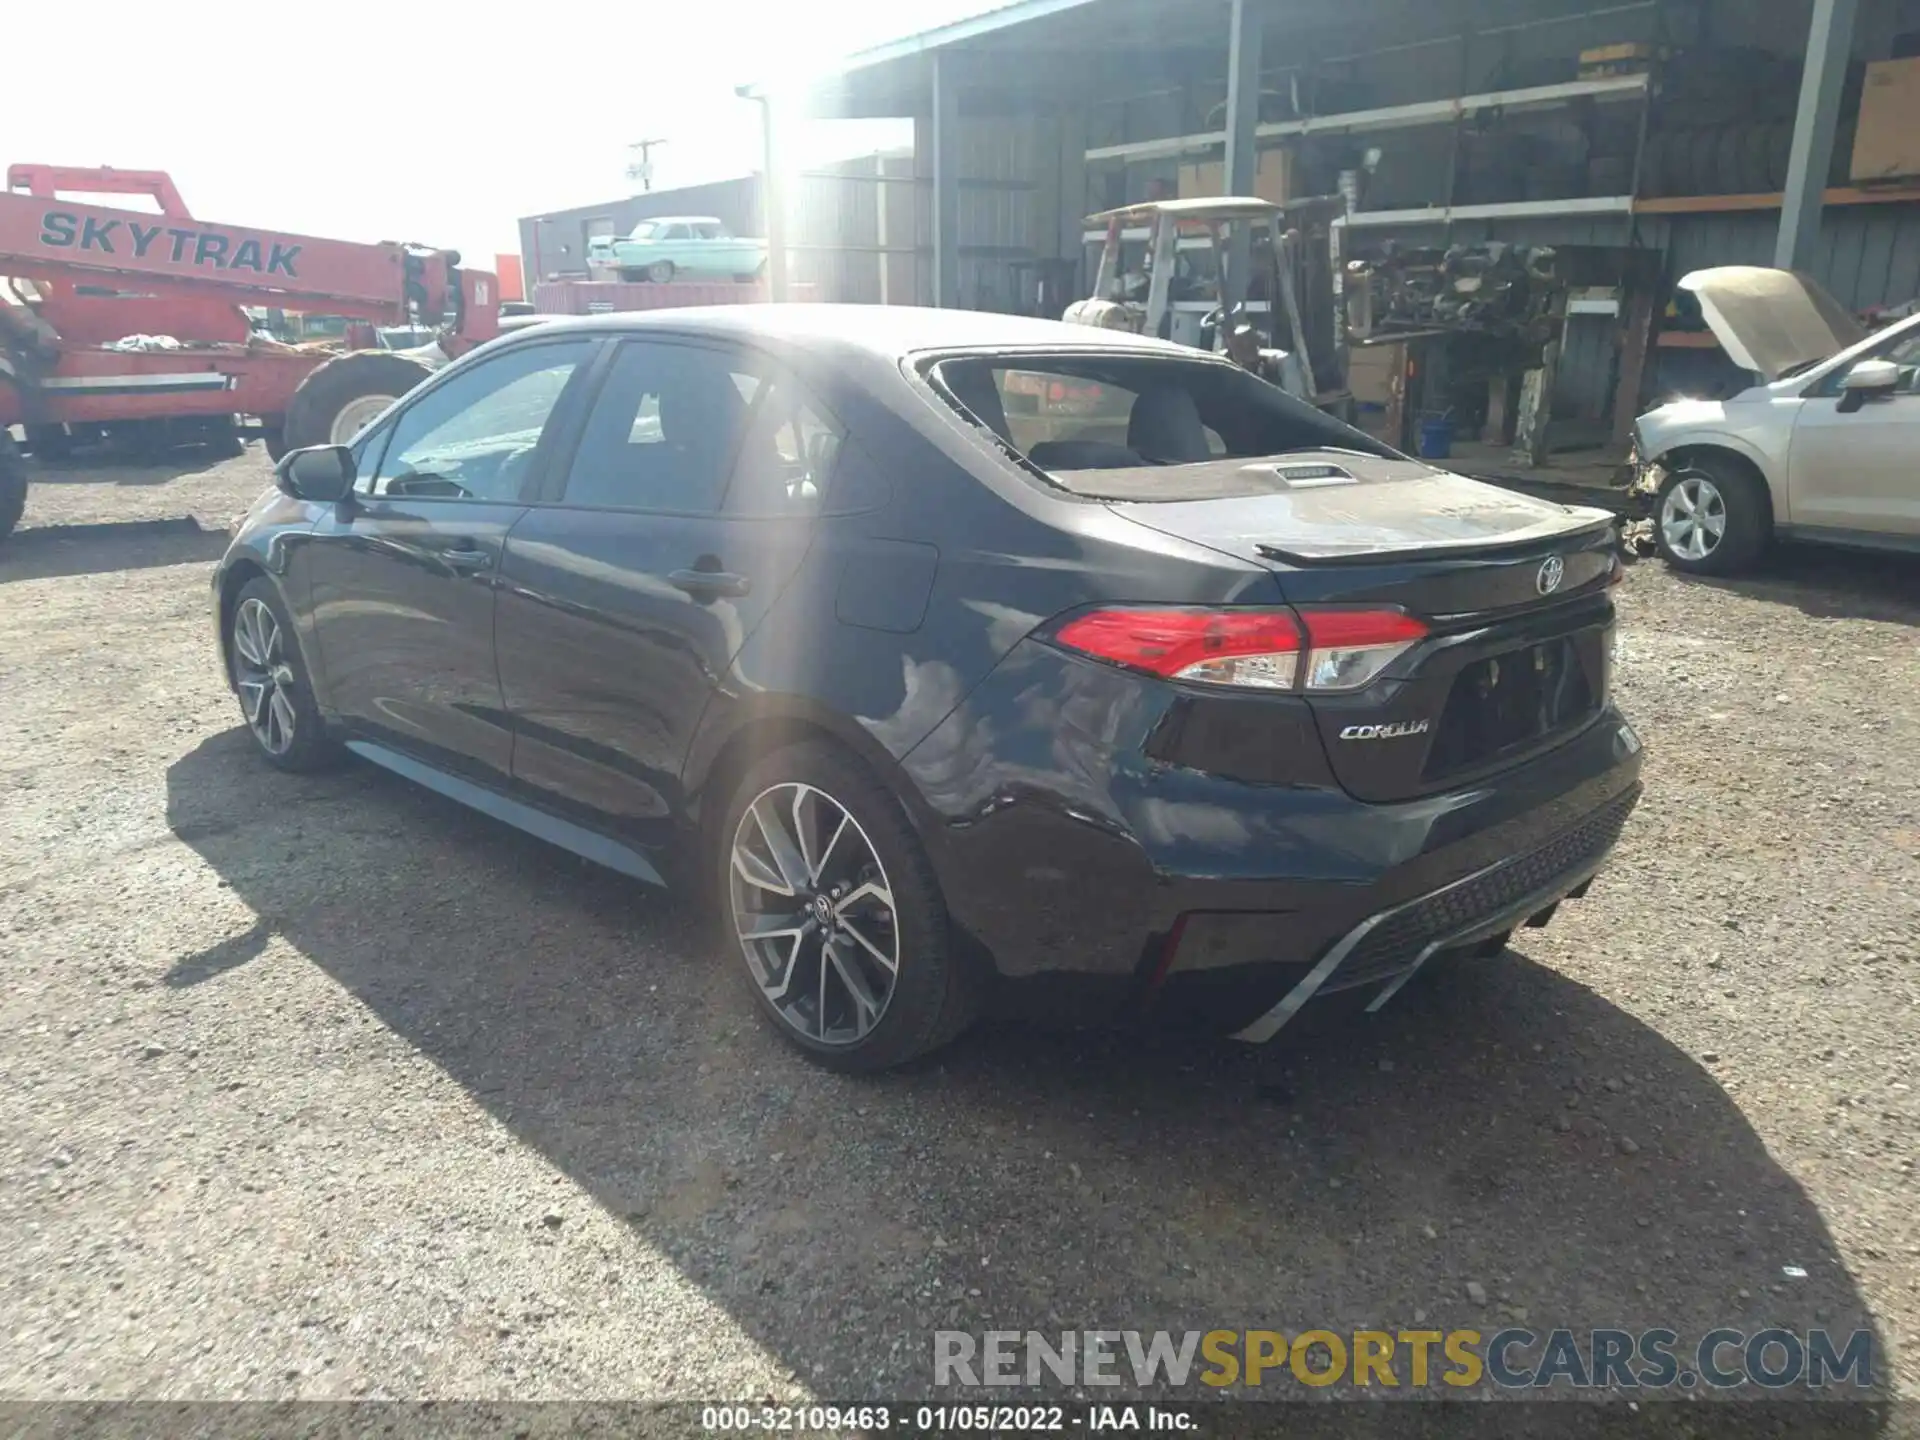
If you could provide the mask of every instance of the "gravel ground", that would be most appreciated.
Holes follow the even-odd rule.
[[[1649,745],[1648,796],[1594,893],[1501,956],[1413,989],[1372,1021],[1308,1026],[1278,1051],[992,1028],[912,1074],[862,1083],[816,1072],[763,1033],[744,994],[685,909],[367,768],[293,780],[256,763],[216,671],[206,607],[207,562],[266,474],[257,452],[200,469],[81,472],[34,489],[24,528],[0,555],[0,674],[10,741],[0,767],[0,1277],[0,1397],[893,1397],[925,1395],[933,1328],[1474,1326],[1873,1327],[1899,1389],[1920,1392],[1915,1039],[1920,1008],[1920,571],[1854,557],[1798,555],[1755,583],[1691,584],[1641,563],[1624,587],[1620,695]]]

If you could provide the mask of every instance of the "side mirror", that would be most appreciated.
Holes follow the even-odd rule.
[[[1856,413],[1870,400],[1886,398],[1898,388],[1901,378],[1901,367],[1891,361],[1870,359],[1861,361],[1852,367],[1841,380],[1842,393],[1838,407],[1839,413]]]
[[[357,465],[351,450],[347,446],[324,445],[292,450],[276,464],[275,474],[277,487],[292,497],[310,502],[328,504],[337,503],[350,496],[357,473]]]

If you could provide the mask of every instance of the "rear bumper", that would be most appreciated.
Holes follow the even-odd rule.
[[[1091,1021],[1129,1015],[1199,1023],[1251,1037],[1282,1002],[1368,985],[1385,988],[1440,951],[1474,944],[1535,917],[1589,882],[1603,864],[1640,793],[1641,741],[1610,704],[1580,732],[1547,751],[1474,785],[1399,803],[1360,802],[1305,764],[1291,782],[1251,783],[1148,760],[1148,739],[1165,715],[1150,686],[1069,661],[1064,677],[1039,660],[993,676],[904,761],[926,807],[922,827],[955,923],[993,958],[1007,1010]],[[1287,732],[1277,709],[1265,743],[1318,756],[1319,740],[1304,728]]]
[[[1484,868],[1423,896],[1371,915],[1341,937],[1275,1003],[1233,1036],[1249,1043],[1266,1043],[1309,1001],[1321,993],[1367,986],[1379,987],[1367,1009],[1381,1009],[1434,955],[1501,938],[1523,924],[1543,925],[1562,900],[1582,897],[1607,858],[1640,794],[1637,786],[1536,851]]]

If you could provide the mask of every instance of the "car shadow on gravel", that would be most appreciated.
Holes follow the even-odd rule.
[[[1765,602],[1789,605],[1811,617],[1822,619],[1858,619],[1920,626],[1920,555],[1902,555],[1811,546],[1793,546],[1776,549],[1759,572],[1733,580],[1672,574],[1684,584],[1705,586]]]
[[[1682,1053],[1642,1020],[1514,951],[1410,989],[1380,1017],[1343,1024],[1325,1017],[1263,1055],[1221,1043],[988,1026],[908,1073],[860,1082],[818,1072],[767,1034],[692,910],[363,766],[309,779],[271,773],[237,727],[188,752],[167,771],[169,825],[260,917],[247,933],[176,961],[168,982],[222,1007],[221,982],[246,964],[316,964],[540,1155],[655,1248],[816,1394],[838,1401],[928,1394],[935,1329],[1330,1329],[1672,1328],[1688,1347],[1713,1328],[1872,1331],[1880,1380],[1891,1372],[1876,1324],[1812,1200],[1770,1155],[1705,1058]],[[1837,1406],[1822,1414],[1823,1433],[1876,1434],[1875,1416]],[[572,1231],[543,1227],[544,1195],[528,1199],[527,1232],[565,1247]],[[447,1186],[457,1193],[462,1152],[449,1144]],[[1292,1380],[1261,1393],[1298,1398]]]
[[[226,550],[230,537],[225,530],[206,529],[190,518],[165,519],[30,527],[17,531],[0,546],[0,585],[15,581],[55,578],[215,561]]]

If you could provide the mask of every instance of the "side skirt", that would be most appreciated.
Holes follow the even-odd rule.
[[[347,742],[346,748],[358,756],[437,793],[585,859],[648,884],[665,887],[665,881],[653,864],[640,852],[589,829],[499,793],[445,773],[378,744],[359,740]]]

